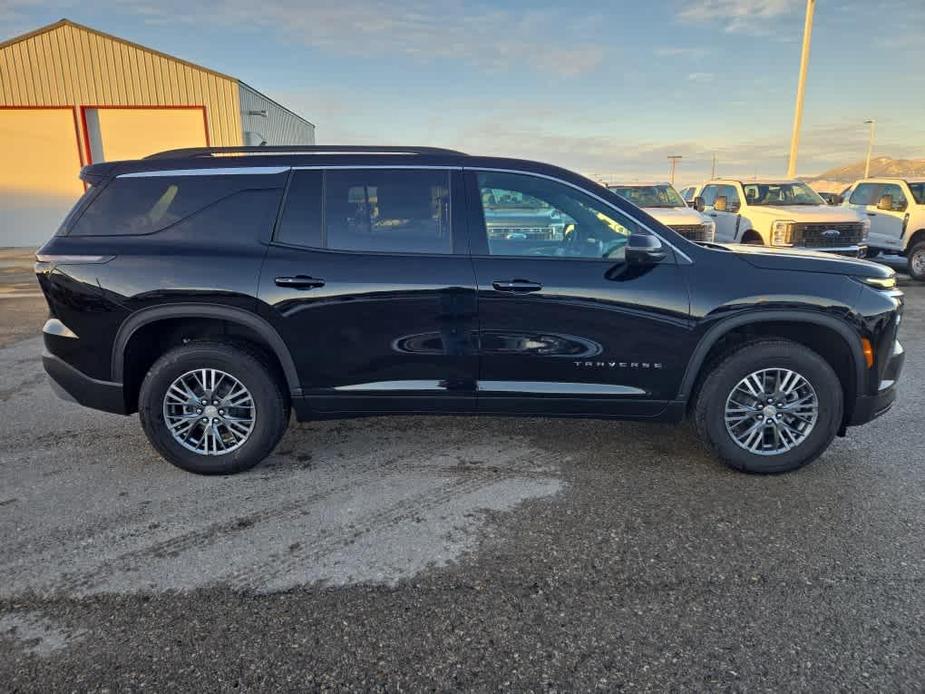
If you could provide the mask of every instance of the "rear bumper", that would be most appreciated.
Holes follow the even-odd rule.
[[[892,355],[883,376],[877,394],[861,396],[856,400],[849,426],[858,426],[869,422],[886,413],[894,404],[897,393],[897,382],[901,374],[905,358],[905,353],[901,344],[897,340]]]
[[[44,368],[51,380],[52,389],[63,399],[73,401],[90,408],[118,414],[128,414],[123,393],[123,387],[121,383],[102,381],[87,376],[58,357],[45,353],[42,358]]]

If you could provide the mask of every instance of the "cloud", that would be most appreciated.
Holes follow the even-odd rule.
[[[665,46],[655,48],[654,52],[656,56],[665,57],[677,57],[693,59],[697,59],[705,57],[710,52],[705,48],[693,47]]]
[[[215,0],[193,3],[170,0],[153,3],[148,0],[136,0],[127,6],[153,22],[171,21],[208,22],[238,29],[249,27],[275,32],[287,40],[338,55],[391,58],[400,56],[425,62],[437,59],[458,60],[487,71],[499,71],[524,68],[560,77],[569,77],[588,72],[603,64],[609,46],[600,31],[601,19],[590,13],[576,17],[575,13],[558,9],[512,11],[489,5],[465,4],[451,0],[411,0],[407,2],[384,2],[380,0],[353,0],[346,2],[319,0]]]
[[[687,75],[687,79],[692,82],[699,83],[705,83],[712,82],[715,76],[714,73],[706,72],[692,72]]]
[[[802,0],[688,0],[677,15],[683,21],[695,23],[707,23],[719,25],[728,33],[767,34],[772,31],[768,24],[769,20],[798,14],[797,10],[803,5]]]

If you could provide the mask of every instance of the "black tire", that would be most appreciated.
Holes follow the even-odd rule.
[[[141,388],[139,398],[139,413],[142,426],[151,444],[165,459],[176,466],[193,473],[208,475],[228,475],[246,470],[256,465],[272,452],[284,433],[288,424],[290,411],[289,401],[273,371],[258,353],[239,345],[203,341],[189,343],[172,349],[160,357],[148,371]],[[236,379],[250,392],[254,405],[253,428],[240,446],[226,453],[208,455],[190,450],[177,441],[167,427],[164,417],[164,399],[168,389],[177,378],[194,369],[219,369]]]
[[[925,281],[925,240],[916,243],[907,253],[907,271],[911,278],[920,281]]]
[[[843,394],[840,381],[828,362],[815,352],[800,344],[785,339],[768,339],[747,343],[724,357],[710,369],[696,395],[693,410],[693,423],[698,434],[704,443],[731,468],[752,473],[779,473],[797,469],[819,457],[830,445],[841,424],[843,413]],[[775,368],[789,369],[803,376],[815,391],[818,403],[817,419],[812,429],[803,440],[788,451],[770,455],[753,453],[739,445],[727,429],[725,421],[725,410],[727,399],[740,381],[753,372]]]
[[[761,246],[765,245],[761,235],[754,231],[750,230],[745,232],[742,243],[748,245],[757,245]]]

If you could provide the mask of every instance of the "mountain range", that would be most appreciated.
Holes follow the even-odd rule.
[[[871,159],[870,176],[899,177],[925,177],[925,159],[895,159],[884,156]],[[825,180],[834,182],[851,183],[864,177],[865,162],[862,160],[845,166],[833,168],[816,176],[806,177],[807,181]]]

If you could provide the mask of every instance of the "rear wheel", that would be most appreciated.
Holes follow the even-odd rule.
[[[749,230],[744,233],[742,243],[750,245],[764,245],[761,235],[756,232],[752,230]]]
[[[907,260],[908,272],[911,277],[919,281],[925,281],[925,240],[916,243],[907,254]]]
[[[821,356],[800,344],[785,340],[766,340],[746,344],[727,356],[710,371],[699,390],[694,407],[694,423],[700,437],[729,466],[738,470],[759,473],[774,473],[794,470],[814,460],[824,452],[835,436],[842,420],[843,396],[840,382],[831,367]]]
[[[273,372],[259,355],[244,348],[216,342],[199,342],[181,346],[167,352],[152,366],[143,382],[139,398],[139,412],[142,426],[150,442],[166,460],[183,469],[200,474],[229,474],[246,470],[262,461],[274,448],[284,433],[289,417],[289,405]]]

